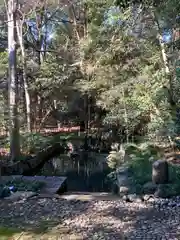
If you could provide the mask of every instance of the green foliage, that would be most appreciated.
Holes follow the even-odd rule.
[[[22,135],[21,136],[21,143],[22,153],[23,151],[27,153],[31,152],[34,153],[38,151],[49,144],[52,138],[53,137],[48,137],[41,135],[43,134],[37,133],[26,133]]]
[[[169,168],[170,182],[173,183],[178,183],[180,187],[180,166],[176,165],[170,165]]]
[[[134,146],[130,148],[130,146],[129,145],[127,149],[128,161],[128,165],[130,168],[131,173],[132,175],[133,181],[135,185],[142,185],[146,183],[147,182],[151,181],[152,165],[153,161],[157,160],[159,156],[158,155],[158,149],[155,147],[149,144],[145,143],[146,144],[140,144],[140,145],[136,147]]]
[[[10,240],[8,239],[13,238],[14,235],[18,233],[20,234],[21,230],[16,228],[6,227],[0,226],[0,239],[5,240]]]
[[[130,172],[132,179],[133,184],[136,189],[136,193],[138,193],[142,192],[143,186],[146,182],[151,182],[152,178],[152,163],[159,158],[159,152],[158,148],[150,144],[144,143],[145,144],[140,144],[137,148],[133,147],[132,149],[128,148],[128,152],[129,158],[128,165],[130,168]],[[158,187],[158,190],[163,197],[170,197],[175,196],[180,194],[180,166],[176,165],[169,164],[169,183],[167,184],[163,184]]]
[[[151,181],[152,163],[154,161],[158,159],[159,157],[159,149],[151,144],[149,143],[143,143],[138,145],[136,144],[125,144],[124,147],[124,151],[115,152],[117,151],[110,152],[109,156],[107,158],[107,162],[109,167],[114,170],[114,169],[118,169],[121,165],[125,163],[128,167],[129,166],[133,181],[134,186],[142,185],[147,182]]]
[[[111,151],[108,156],[107,158],[107,162],[108,166],[112,169],[116,169],[121,166],[124,162],[124,153],[115,151]]]
[[[176,196],[179,196],[180,192],[180,183],[178,182],[174,182],[176,183],[171,184],[173,183],[169,184],[162,184],[158,186],[159,190],[158,188],[159,194],[158,192],[159,196],[159,197],[168,198]]]
[[[129,162],[130,170],[133,176],[133,181],[135,185],[138,184],[142,185],[147,182],[151,180],[151,174],[152,166],[152,162],[149,160],[151,156],[148,154],[143,153],[139,152],[140,153],[136,153],[136,155],[131,155],[131,162]]]
[[[140,151],[139,146],[136,144],[130,143],[126,143],[125,146],[125,150],[128,155],[131,154],[135,153],[139,151]]]
[[[43,23],[51,33],[53,37],[46,46],[47,52],[42,54],[41,64],[37,64],[37,51],[32,47],[37,44],[36,40],[28,29],[25,38],[27,59],[27,71],[28,89],[31,98],[32,118],[42,120],[49,110],[57,108],[59,121],[63,122],[64,118],[72,121],[87,120],[87,107],[85,103],[85,93],[91,96],[95,103],[91,110],[92,119],[96,121],[100,114],[96,111],[96,107],[105,112],[99,121],[103,120],[101,125],[118,126],[117,135],[125,139],[124,135],[130,136],[139,135],[150,139],[174,137],[177,131],[176,118],[176,109],[172,109],[169,99],[169,92],[163,86],[169,84],[169,79],[164,72],[164,64],[162,60],[162,50],[159,45],[157,35],[162,33],[162,29],[166,29],[179,26],[175,19],[179,13],[179,4],[177,0],[156,1],[157,5],[152,0],[138,1],[136,6],[141,12],[137,13],[134,7],[134,1],[86,0],[77,6],[79,13],[84,13],[84,3],[86,8],[86,19],[77,20],[77,24],[65,23],[61,20],[65,12],[69,15],[70,23],[73,18],[71,11],[67,6],[55,12],[48,6],[48,14],[55,14],[47,23]],[[45,145],[55,140],[50,137],[45,137],[40,134],[24,134],[21,138],[22,152],[36,152]],[[0,90],[0,124],[7,125],[3,111],[7,108],[7,94]],[[24,89],[20,85],[20,100],[19,105],[21,126],[25,123]],[[7,65],[7,52],[3,51],[0,55],[0,64],[1,68],[0,75],[6,75]],[[119,159],[118,152],[110,159],[112,169],[117,167]],[[160,28],[158,29],[154,17],[155,12],[160,22]],[[171,48],[168,44],[164,49],[168,58]],[[117,12],[110,11],[118,5],[120,7]],[[18,58],[18,71],[23,69]],[[36,104],[37,94],[42,103]],[[179,94],[176,89],[176,98],[178,102]],[[35,20],[35,11],[30,18]],[[44,38],[46,37],[43,29],[41,29]],[[175,82],[175,89],[179,88]],[[171,71],[171,62],[168,63]],[[55,108],[54,100],[57,104]]]
[[[1,65],[0,73],[0,77],[5,77],[6,72],[7,74],[8,62],[8,53],[4,51],[5,52],[0,52],[0,67]]]
[[[41,150],[49,145],[51,145],[55,143],[62,142],[62,140],[67,140],[72,136],[70,135],[61,134],[57,134],[53,136],[44,136],[43,134],[39,133],[28,133],[21,135],[21,139],[22,143],[21,142],[22,150],[23,151],[27,153],[35,153]]]
[[[104,119],[104,124],[116,125],[120,126],[119,130],[126,128],[126,134],[132,135],[138,128],[138,133],[146,134],[150,138],[154,138],[154,135],[162,136],[167,129],[171,129],[174,124],[173,117],[171,113],[167,94],[162,87],[167,80],[165,75],[161,58],[161,50],[156,42],[156,38],[157,30],[155,25],[153,25],[153,17],[151,17],[151,23],[154,31],[153,40],[141,38],[130,35],[123,25],[106,27],[103,22],[105,12],[109,7],[108,3],[102,2],[100,8],[101,21],[91,21],[89,27],[89,35],[82,45],[82,51],[84,55],[84,68],[87,69],[91,68],[90,74],[88,79],[81,79],[78,85],[81,91],[96,92],[97,105],[106,110],[107,113]],[[122,12],[121,20],[130,20],[131,14],[127,17],[126,12]],[[172,135],[175,131],[167,131],[166,136]],[[90,12],[96,10],[90,4]]]

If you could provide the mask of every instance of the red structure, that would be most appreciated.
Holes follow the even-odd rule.
[[[73,132],[80,131],[80,126],[76,126],[74,127],[68,127],[54,128],[44,129],[40,130],[40,133],[60,133],[63,132],[61,133],[66,132]]]

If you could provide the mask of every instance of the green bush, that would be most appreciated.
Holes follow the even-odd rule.
[[[178,183],[170,183],[168,184],[162,184],[158,186],[158,196],[164,198],[168,198],[180,195],[180,184]]]
[[[21,136],[21,146],[22,152],[29,153],[34,153],[38,151],[43,148],[43,146],[47,145],[48,143],[51,139],[51,137],[46,137],[39,133],[26,133],[22,135]]]
[[[130,171],[132,175],[134,183],[143,185],[145,183],[149,181],[151,181],[151,174],[152,164],[149,160],[150,155],[143,155],[145,156],[140,155],[136,155],[132,160],[133,161],[129,162]]]
[[[130,169],[130,171],[134,185],[135,188],[137,188],[136,192],[140,193],[142,188],[143,190],[143,185],[148,182],[151,182],[152,178],[152,165],[153,161],[157,160],[159,156],[158,149],[159,148],[152,146],[154,145],[143,144],[136,150],[131,151],[128,153],[129,157],[128,165]],[[180,195],[180,166],[169,164],[169,184],[162,184],[159,188],[160,194],[163,196],[169,197],[173,196]]]
[[[142,185],[147,182],[150,181],[151,181],[152,163],[154,161],[158,159],[158,153],[156,147],[153,146],[148,144],[148,143],[138,145],[135,149],[135,147],[131,148],[129,147],[127,151],[126,151],[128,155],[129,160],[128,161],[128,166],[129,166],[132,177],[135,184]]]
[[[59,142],[67,141],[68,140],[82,138],[82,136],[80,137],[77,136],[72,133],[59,133],[52,136],[44,136],[43,134],[39,133],[26,133],[22,135],[21,136],[21,146],[22,152],[29,153],[35,153],[47,146]]]
[[[133,143],[128,143],[126,144],[125,145],[125,149],[126,153],[130,154],[131,153],[132,154],[138,152],[140,151],[138,150],[140,150],[138,145]]]
[[[115,170],[116,169],[122,165],[123,162],[124,164],[124,154],[120,153],[122,152],[111,151],[108,156],[107,159],[107,163],[110,168]]]
[[[169,177],[170,183],[174,183],[179,184],[180,187],[180,166],[176,165],[169,164]]]

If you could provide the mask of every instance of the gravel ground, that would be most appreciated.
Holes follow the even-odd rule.
[[[25,240],[30,239],[40,239],[44,240],[53,239],[55,240],[62,239],[66,240],[71,239],[111,239],[146,240],[150,239],[165,240],[180,240],[180,198],[176,198],[175,200],[158,200],[153,203],[136,202],[130,203],[124,202],[121,200],[112,200],[107,201],[97,200],[88,201],[72,200],[49,198],[40,198],[36,197],[31,199],[23,201],[15,202],[0,201],[0,226],[17,228],[16,229],[18,233],[18,228],[21,228],[19,235],[11,239]]]

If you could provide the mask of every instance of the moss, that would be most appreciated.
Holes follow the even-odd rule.
[[[180,195],[180,187],[179,183],[171,183],[167,184],[163,184],[159,185],[157,190],[155,194],[156,196],[164,198],[169,198],[171,197]]]
[[[176,165],[169,164],[169,175],[170,181],[171,183],[175,183],[175,182],[179,184],[180,186],[180,166]]]
[[[33,182],[25,180],[19,179],[14,180],[5,182],[0,185],[0,197],[6,197],[10,195],[10,192],[9,187],[12,186],[13,186],[16,191],[25,191],[38,192],[43,186],[44,188],[45,183],[44,182],[36,181]]]
[[[137,153],[129,163],[130,171],[131,174],[135,184],[139,184],[142,185],[151,180],[151,174],[152,164],[149,160],[150,156],[148,155],[141,156],[143,155],[141,154],[137,155]]]
[[[7,240],[14,236],[15,234],[20,233],[20,229],[18,232],[18,229],[11,228],[7,227],[1,227],[0,225],[0,239],[6,240],[7,238]]]

